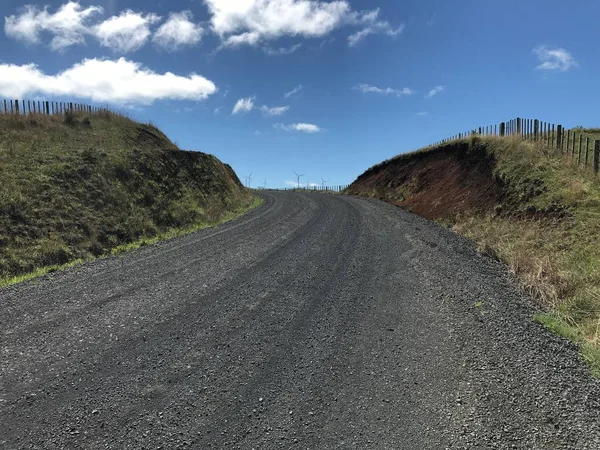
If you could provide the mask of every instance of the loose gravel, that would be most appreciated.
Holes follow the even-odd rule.
[[[573,344],[551,334],[531,320],[535,308],[503,265],[477,254],[473,244],[438,225],[375,200],[317,194],[264,192],[265,204],[234,222],[0,290],[0,448],[13,449],[253,449],[600,449],[600,383],[592,378]]]

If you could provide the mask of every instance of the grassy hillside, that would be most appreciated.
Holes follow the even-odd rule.
[[[60,265],[76,260],[107,254],[116,248],[172,230],[215,223],[246,208],[253,202],[253,198],[243,187],[230,167],[223,164],[215,157],[204,153],[180,151],[167,137],[152,125],[140,124],[128,119],[104,113],[63,116],[0,116],[0,280],[31,272],[41,267]]]
[[[596,374],[600,375],[600,247],[600,180],[590,171],[583,170],[567,157],[542,145],[512,137],[474,137],[442,145],[429,150],[402,155],[372,168],[359,177],[347,191],[352,194],[378,197],[450,226],[456,231],[477,241],[482,252],[506,262],[548,313],[535,317],[538,321],[581,344],[582,352],[591,364]],[[588,130],[591,137],[599,130]]]

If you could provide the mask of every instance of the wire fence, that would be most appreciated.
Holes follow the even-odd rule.
[[[68,112],[77,113],[86,113],[90,114],[103,112],[121,116],[121,113],[112,109],[106,107],[79,103],[67,102],[33,100],[3,99],[0,102],[0,114],[25,115],[37,114],[46,115],[61,115]]]
[[[429,145],[428,148],[458,140],[474,135],[493,136],[519,136],[526,140],[538,142],[567,155],[579,166],[585,168],[589,166],[593,167],[594,173],[598,175],[600,163],[600,140],[592,138],[580,129],[565,129],[563,126],[535,119],[516,118],[499,124],[478,127],[467,132],[460,133]]]

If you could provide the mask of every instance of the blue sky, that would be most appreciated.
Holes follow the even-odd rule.
[[[595,18],[600,17],[599,2],[515,1],[496,2],[431,0],[413,1],[382,0],[368,1],[251,0],[192,0],[152,3],[130,0],[28,3],[4,0],[0,6],[5,25],[0,38],[0,97],[62,99],[109,105],[129,111],[134,118],[155,123],[182,148],[211,153],[233,166],[241,179],[252,172],[253,187],[267,180],[269,187],[282,187],[295,180],[294,171],[306,174],[302,182],[320,183],[323,176],[330,184],[348,184],[372,164],[462,131],[519,116],[571,125],[600,126],[596,109],[600,63],[596,48],[600,34]]]

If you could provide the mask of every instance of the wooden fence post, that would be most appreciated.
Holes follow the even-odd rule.
[[[562,143],[563,133],[563,129],[562,125],[557,125],[556,143],[557,143],[556,147],[561,151],[562,151]]]
[[[586,139],[586,143],[585,160],[585,166],[586,168],[588,163],[589,147],[589,143],[590,139],[588,136]]]
[[[505,123],[503,122],[501,123],[500,124],[499,128],[500,134],[500,136],[505,136]]]
[[[600,140],[595,140],[594,157],[593,165],[594,169],[594,173],[597,175],[599,170],[600,158]]]
[[[521,118],[517,118],[516,121],[517,121],[516,125],[517,129],[517,134],[521,134],[521,120],[522,120]]]
[[[581,163],[582,154],[583,144],[583,135],[580,135],[579,138],[579,144],[578,161],[578,165],[582,164]]]
[[[576,144],[576,134],[574,131],[573,135],[572,152],[572,159],[574,160]]]
[[[570,130],[567,130],[566,141],[565,151],[567,154],[568,155],[570,148]]]
[[[539,121],[540,120],[536,119],[534,121],[534,141],[536,141],[538,140],[539,126]]]
[[[555,124],[552,124],[552,127],[550,139],[550,147],[553,147],[555,142]]]
[[[20,112],[19,109],[19,100],[15,100],[15,112],[18,116]]]

